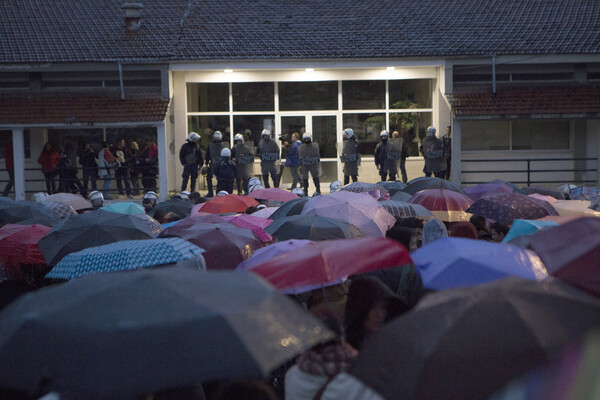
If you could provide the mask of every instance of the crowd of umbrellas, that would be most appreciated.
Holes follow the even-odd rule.
[[[600,392],[600,189],[567,185],[554,189],[542,187],[521,188],[499,180],[463,188],[440,178],[418,178],[408,182],[352,183],[333,193],[303,198],[282,189],[257,189],[247,196],[221,195],[196,205],[177,197],[157,204],[149,213],[133,202],[122,202],[96,209],[80,195],[61,193],[33,202],[0,198],[0,395],[20,393],[35,399],[53,391],[67,398],[138,398],[144,394],[217,382],[255,378],[265,380],[305,351],[341,338],[296,300],[306,293],[349,284],[358,276],[400,276],[411,267],[418,275],[418,298],[408,301],[407,287],[390,286],[408,309],[367,339],[350,367],[330,380],[348,388],[342,399],[593,399]],[[413,251],[385,235],[396,226],[415,218],[425,222],[438,220],[447,232]],[[467,222],[475,215],[510,227],[501,243],[447,235],[455,225]],[[175,215],[172,222],[162,224],[152,217],[160,210]]]

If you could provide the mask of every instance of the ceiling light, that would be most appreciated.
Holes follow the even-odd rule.
[[[396,69],[394,68],[396,67],[390,66],[385,69],[389,71],[393,71]]]
[[[226,69],[225,68],[224,73],[229,73],[227,74],[232,73],[233,73],[233,70],[231,69]]]
[[[305,71],[308,72],[312,72],[315,70],[312,68],[306,68]]]

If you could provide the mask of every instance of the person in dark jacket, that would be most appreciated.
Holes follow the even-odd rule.
[[[115,168],[115,179],[117,186],[118,194],[123,196],[123,184],[125,187],[125,193],[129,199],[132,199],[130,181],[130,171],[131,153],[128,147],[126,147],[125,140],[121,137],[117,142],[114,150],[114,154],[117,164]]]
[[[298,155],[298,148],[302,143],[300,140],[299,133],[293,132],[291,138],[291,146],[286,158],[285,166],[289,168],[292,179],[292,186],[288,189],[292,190],[300,186],[301,178],[298,172],[298,169],[300,165],[300,161]]]
[[[444,160],[443,141],[436,137],[436,131],[435,127],[431,126],[427,130],[427,137],[422,141],[421,150],[425,163],[423,170],[425,176],[429,177],[433,174],[435,177],[442,178],[445,176],[445,169],[446,169]]]
[[[207,179],[208,192],[207,197],[214,197],[212,178],[218,165],[220,165],[221,158],[220,154],[222,149],[227,147],[222,142],[222,133],[219,131],[215,131],[213,134],[213,140],[207,148],[205,153],[204,162],[208,168],[207,175],[206,179]]]
[[[180,149],[179,156],[180,161],[183,167],[181,191],[185,191],[187,189],[188,181],[191,177],[190,188],[191,192],[195,191],[195,186],[197,181],[199,168],[204,162],[203,159],[202,154],[197,144],[201,138],[200,135],[194,132],[190,132],[187,139]]]
[[[56,192],[55,179],[57,171],[58,164],[61,158],[59,152],[55,150],[50,142],[47,142],[44,146],[44,148],[37,160],[41,167],[41,171],[43,174],[45,179],[46,187],[48,194],[52,194]]]
[[[379,170],[379,174],[381,178],[381,181],[386,181],[388,174],[389,174],[390,181],[395,181],[397,174],[397,166],[399,157],[395,159],[393,155],[399,153],[391,143],[389,143],[389,132],[385,130],[380,132],[380,143],[378,143],[375,149],[375,162],[376,166]]]
[[[347,140],[343,143],[342,154],[340,158],[344,164],[343,168],[344,178],[344,185],[348,185],[351,177],[353,182],[358,182],[358,170],[361,160],[360,154],[358,148],[358,144],[353,129],[348,128],[344,130],[344,135]]]
[[[280,151],[279,147],[275,141],[271,139],[271,131],[265,128],[261,133],[261,140],[258,147],[257,153],[261,160],[261,171],[265,188],[270,188],[269,181],[269,174],[273,182],[273,186],[277,188],[279,185],[277,178],[277,170],[276,163],[280,158]]]
[[[79,154],[79,163],[82,168],[82,186],[87,192],[88,188],[88,182],[89,180],[91,187],[89,188],[93,191],[97,190],[97,185],[96,181],[98,176],[98,167],[96,157],[97,157],[96,153],[92,147],[90,142],[86,142],[83,147]]]
[[[322,175],[322,171],[320,159],[320,153],[318,143],[312,142],[312,138],[310,132],[306,132],[303,134],[302,143],[298,149],[298,153],[301,166],[303,185],[303,189],[306,195],[308,195],[309,173],[312,177],[316,190],[315,195],[321,195],[320,186],[320,176]]]
[[[217,179],[217,193],[225,191],[229,194],[233,193],[233,189],[236,176],[236,168],[235,164],[231,160],[231,151],[227,148],[222,148],[220,155],[221,161],[217,166],[215,170],[215,174]]]
[[[234,136],[234,145],[231,152],[231,156],[236,166],[236,179],[238,195],[247,195],[249,192],[249,181],[252,174],[254,162],[254,155],[252,149],[245,144],[243,135],[239,133]]]

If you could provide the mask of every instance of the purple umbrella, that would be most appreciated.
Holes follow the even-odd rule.
[[[513,188],[506,184],[502,183],[486,183],[482,184],[479,184],[466,187],[464,190],[469,197],[474,201],[478,200],[485,195],[490,194],[511,193],[513,192]]]
[[[542,218],[549,215],[558,215],[558,213],[550,203],[517,193],[492,195],[483,197],[476,201],[465,211],[476,215],[483,216],[490,219],[507,225],[511,225],[515,219],[528,219],[532,220]]]
[[[374,237],[383,237],[388,229],[393,226],[396,220],[379,202],[369,195],[364,193],[356,193],[345,191],[339,191],[333,193],[312,198],[305,205],[301,215],[317,215],[341,220],[349,223],[357,227],[365,236]]]

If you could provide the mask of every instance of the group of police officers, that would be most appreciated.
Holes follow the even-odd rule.
[[[278,165],[281,157],[280,147],[272,137],[269,129],[263,129],[258,147],[254,149],[253,143],[245,143],[243,135],[239,133],[235,135],[233,149],[229,149],[220,131],[214,131],[212,141],[203,154],[198,144],[201,135],[191,131],[186,141],[181,147],[179,157],[183,167],[181,191],[185,191],[190,180],[190,190],[194,191],[199,172],[206,175],[208,190],[208,197],[214,196],[212,176],[217,178],[217,193],[222,192],[232,193],[235,180],[238,194],[249,194],[249,183],[252,176],[255,156],[260,159],[263,182],[265,189],[270,187],[269,177],[274,187],[278,187],[283,168]],[[304,196],[308,194],[309,174],[316,188],[316,194],[320,194],[320,177],[322,173],[319,148],[318,144],[312,141],[311,133],[305,132],[300,142],[298,133],[293,134],[290,143],[284,141],[286,162],[285,166],[289,168],[293,179],[292,190],[301,182]],[[395,181],[399,168],[402,175],[402,181],[406,183],[407,179],[405,161],[408,155],[407,146],[404,139],[395,130],[391,138],[386,130],[380,132],[380,140],[375,149],[375,163],[382,181]],[[436,130],[432,125],[427,131],[427,137],[423,139],[420,149],[425,161],[424,172],[426,176],[446,177],[448,152],[445,148],[445,142],[435,136]],[[347,127],[343,133],[345,140],[341,147],[340,158],[343,163],[344,185],[358,181],[358,168],[362,162],[357,140],[353,130]]]

